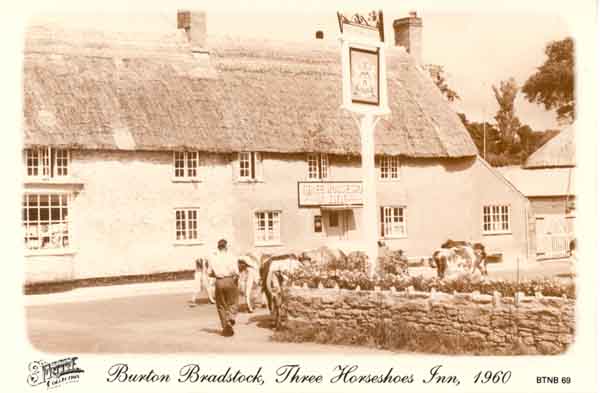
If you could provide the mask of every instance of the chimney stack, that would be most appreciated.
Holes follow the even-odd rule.
[[[206,14],[204,11],[200,11],[178,10],[177,15],[177,28],[185,30],[187,38],[191,45],[193,51],[205,48],[206,44]]]
[[[409,17],[397,19],[393,23],[395,39],[395,46],[403,46],[410,55],[414,58],[418,65],[422,65],[422,18],[418,17],[416,11],[409,12]]]

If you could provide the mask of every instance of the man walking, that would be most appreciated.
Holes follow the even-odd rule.
[[[229,337],[234,334],[233,328],[236,318],[238,303],[238,282],[239,272],[237,260],[227,249],[227,241],[224,239],[220,239],[217,244],[218,250],[210,257],[209,274],[216,277],[215,288],[215,297],[216,305],[223,331],[224,336]]]

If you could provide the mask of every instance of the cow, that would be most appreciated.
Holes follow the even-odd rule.
[[[267,304],[272,317],[275,328],[278,329],[281,325],[281,306],[283,302],[283,292],[284,286],[288,284],[289,275],[302,266],[302,261],[294,254],[283,254],[268,257],[266,256],[260,268],[260,276],[262,288],[267,300]]]
[[[205,258],[197,258],[195,262],[194,283],[195,281],[194,291],[192,297],[192,302],[195,303],[197,302],[201,295],[203,290],[206,291],[207,296],[210,303],[215,303],[215,278],[208,275],[208,260]]]
[[[487,255],[485,251],[485,246],[481,243],[475,243],[473,246],[474,254],[475,252],[476,259],[473,266],[473,270],[478,269],[483,276],[488,275],[487,264]]]
[[[238,264],[240,272],[239,282],[238,284],[240,293],[241,293],[249,313],[253,313],[254,309],[254,300],[255,288],[260,287],[260,278],[259,267],[260,263],[258,258],[249,253],[238,258]]]
[[[481,243],[472,244],[464,241],[454,241],[449,239],[441,245],[441,248],[435,251],[432,258],[437,269],[438,278],[444,278],[449,267],[454,266],[459,270],[474,273],[477,269],[482,275],[487,275],[487,268],[485,248]]]

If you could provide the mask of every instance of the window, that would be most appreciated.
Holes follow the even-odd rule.
[[[34,148],[25,150],[25,157],[26,173],[27,177],[40,178],[57,178],[69,176],[70,158],[70,150],[45,147],[43,148]]]
[[[47,249],[61,249],[69,247],[68,194],[24,194],[22,204],[22,222],[24,233],[24,239],[26,248],[30,250]]]
[[[407,236],[406,225],[405,207],[380,207],[381,223],[381,236],[385,238],[405,237]]]
[[[178,242],[195,242],[199,240],[198,224],[199,216],[199,209],[193,208],[189,209],[175,209],[176,227],[176,235],[175,240]]]
[[[510,227],[509,212],[510,210],[508,205],[489,205],[483,207],[483,234],[510,233]]]
[[[186,151],[184,152],[174,152],[174,177],[178,179],[198,179],[199,163],[199,152],[194,152]]]
[[[327,154],[308,154],[308,179],[324,179],[328,177],[328,166],[329,166]]]
[[[261,168],[261,161],[262,159],[260,153],[256,152],[239,152],[239,180],[257,180],[261,177],[259,172]]]
[[[259,245],[277,244],[281,244],[281,212],[277,211],[260,211],[255,213],[255,243]]]
[[[380,159],[380,179],[398,179],[399,167],[399,157],[391,156],[382,156]]]

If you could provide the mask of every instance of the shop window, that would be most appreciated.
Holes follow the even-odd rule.
[[[28,193],[23,196],[22,207],[22,223],[24,234],[25,247],[30,250],[53,249],[61,249],[69,247],[69,241],[70,237],[69,228],[69,202],[67,194],[53,194],[55,193],[34,194]]]

